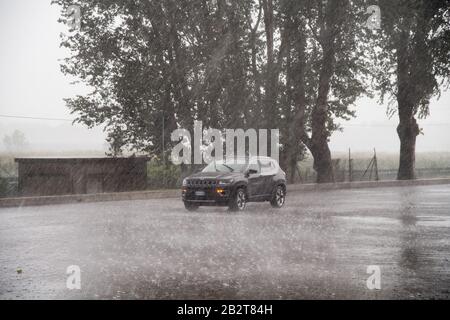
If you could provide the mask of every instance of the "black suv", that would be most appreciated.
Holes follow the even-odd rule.
[[[251,158],[234,159],[231,161],[213,161],[200,172],[192,175],[183,180],[182,195],[182,199],[187,210],[196,210],[200,206],[228,206],[230,210],[237,211],[244,210],[247,202],[257,202],[270,201],[273,208],[280,208],[285,204],[286,190],[286,177],[284,172],[273,158],[265,157],[253,157]]]

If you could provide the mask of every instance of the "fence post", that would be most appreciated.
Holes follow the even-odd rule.
[[[379,181],[378,167],[377,162],[377,157],[376,150],[374,147],[374,159],[375,175],[375,180],[378,181]]]
[[[349,158],[348,162],[349,170],[349,182],[352,182],[353,178],[352,173],[352,163],[351,154],[351,150],[349,147]]]

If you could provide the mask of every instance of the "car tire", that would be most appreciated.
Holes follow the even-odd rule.
[[[278,185],[275,189],[270,202],[272,207],[275,208],[281,208],[284,206],[286,197],[286,191],[284,186],[280,185]]]
[[[247,200],[246,190],[243,188],[238,188],[235,193],[234,197],[231,200],[229,204],[229,210],[232,211],[242,211],[244,210],[246,206]]]
[[[196,211],[199,207],[198,205],[192,204],[188,202],[184,202],[185,209],[187,209],[189,211]]]

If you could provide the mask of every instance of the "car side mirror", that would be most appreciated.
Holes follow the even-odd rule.
[[[248,177],[253,174],[257,174],[258,172],[257,170],[253,169],[248,169],[246,173],[247,178]]]

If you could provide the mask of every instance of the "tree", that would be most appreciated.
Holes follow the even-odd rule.
[[[62,65],[62,72],[77,77],[93,89],[91,93],[66,100],[71,111],[79,116],[77,121],[90,127],[101,124],[105,125],[114,154],[119,154],[121,147],[142,151],[160,159],[161,152],[170,150],[170,133],[178,127],[192,129],[194,120],[202,120],[205,127],[214,126],[222,129],[228,125],[247,126],[251,117],[244,114],[254,111],[254,101],[250,95],[249,74],[250,53],[247,49],[248,30],[244,26],[253,7],[253,2],[242,2],[195,0],[179,2],[174,0],[100,1],[79,0],[75,3],[71,0],[58,0],[52,2],[61,5],[63,13],[71,4],[80,6],[82,14],[81,31],[62,35],[62,46],[68,48],[72,54]],[[67,18],[64,14],[60,21],[65,22]]]
[[[314,159],[314,168],[317,173],[317,183],[334,182],[334,176],[330,149],[327,142],[333,131],[341,129],[336,123],[338,118],[347,119],[355,115],[349,108],[359,96],[367,93],[365,82],[369,70],[364,60],[365,56],[366,44],[363,40],[367,31],[363,24],[365,8],[362,1],[343,1],[331,0],[322,2],[318,1],[299,1],[283,0],[282,7],[284,11],[284,17],[287,43],[286,66],[286,89],[285,93],[289,100],[286,116],[289,136],[287,144],[287,156],[292,164],[296,162],[296,154],[302,150],[297,147],[301,141],[310,151]]]
[[[77,77],[93,89],[91,93],[66,100],[72,112],[78,115],[78,121],[89,126],[105,124],[113,154],[120,154],[122,147],[138,150],[160,159],[163,150],[170,150],[169,133],[180,126],[191,131],[194,120],[201,120],[205,128],[280,128],[283,167],[290,169],[291,177],[307,146],[313,155],[319,182],[334,181],[328,140],[332,132],[340,127],[334,122],[339,118],[346,119],[354,115],[348,108],[365,90],[363,85],[365,68],[361,58],[362,51],[358,42],[363,31],[360,1],[266,0],[242,1],[219,0],[215,1],[201,0],[177,1],[173,0],[99,1],[80,0],[75,3],[82,8],[81,31],[63,36],[61,44],[73,53],[62,66],[63,72]],[[74,4],[72,0],[55,0],[64,9]]]
[[[415,155],[416,139],[421,131],[417,122],[417,118],[424,118],[430,114],[429,106],[431,97],[439,95],[443,84],[449,85],[450,65],[450,11],[450,1],[446,0],[431,1],[419,0],[408,1],[398,0],[393,1],[382,0],[380,4],[382,16],[382,30],[376,36],[374,45],[378,50],[373,51],[376,56],[374,60],[377,68],[376,77],[377,89],[380,93],[382,101],[386,95],[391,100],[388,112],[391,116],[397,111],[399,119],[397,131],[400,142],[400,154],[398,174],[397,179],[402,180],[415,179]],[[392,107],[395,99],[396,107]]]
[[[360,95],[366,93],[364,82],[368,69],[364,64],[365,42],[361,42],[364,38],[366,32],[363,25],[365,8],[362,1],[345,2],[333,1],[287,0],[261,0],[264,26],[263,32],[265,47],[264,58],[261,70],[264,80],[261,84],[263,95],[263,118],[261,122],[267,127],[277,125],[281,130],[281,165],[287,170],[292,181],[299,160],[304,156],[306,146],[312,153],[317,174],[317,182],[328,182],[333,181],[331,154],[328,145],[328,140],[334,130],[341,130],[334,121],[340,118],[347,119],[354,115],[348,108]]]
[[[25,134],[19,130],[14,130],[14,132],[10,135],[5,135],[3,139],[3,142],[7,151],[22,151],[29,146],[28,145],[28,144],[25,137]]]

